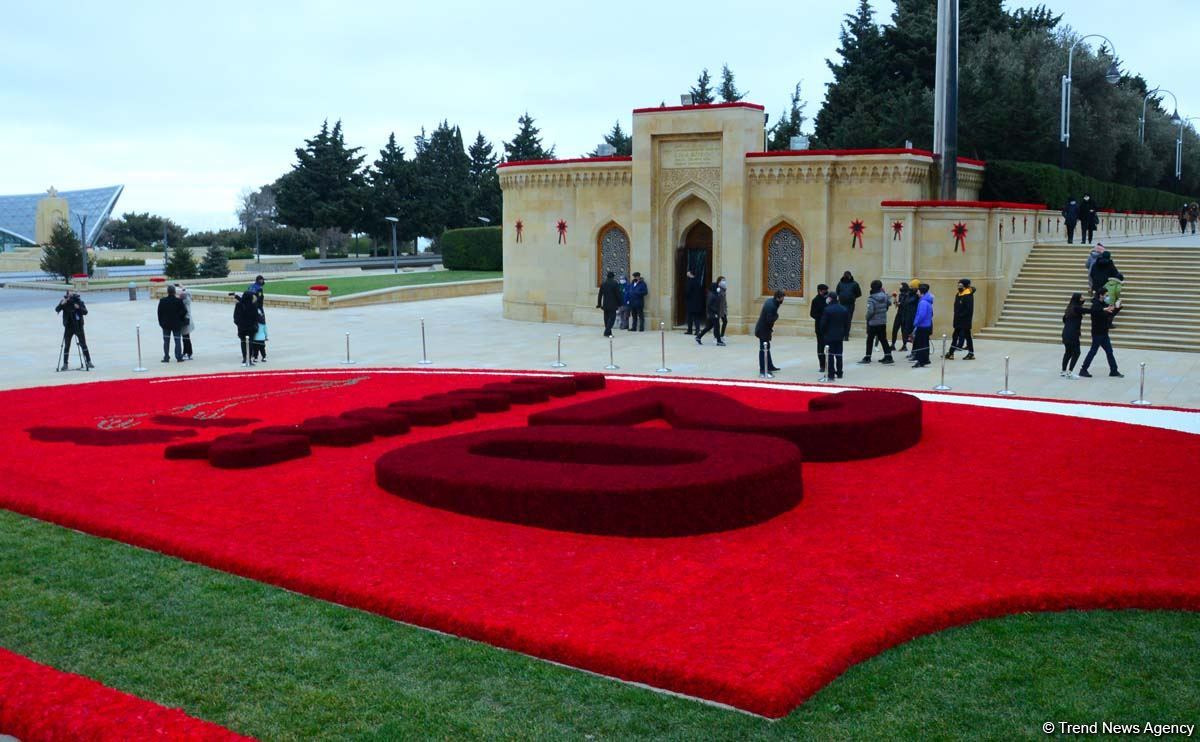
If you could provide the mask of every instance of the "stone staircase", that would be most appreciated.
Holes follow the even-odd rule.
[[[1200,247],[1115,246],[1109,248],[1117,267],[1126,276],[1121,297],[1123,309],[1117,318],[1111,335],[1114,347],[1200,352]],[[1080,245],[1036,245],[1029,254],[1006,300],[998,320],[979,334],[983,337],[1038,342],[1061,343],[1061,317],[1072,292],[1083,292],[1086,306],[1090,306],[1085,268],[1088,248]],[[1090,320],[1085,317],[1081,339],[1085,348],[1088,344]]]

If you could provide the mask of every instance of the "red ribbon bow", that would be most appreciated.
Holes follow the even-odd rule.
[[[568,226],[565,220],[560,219],[557,223],[556,227],[558,234],[558,244],[565,244]]]
[[[852,236],[851,249],[853,249],[857,241],[859,249],[863,248],[862,234],[863,234],[865,228],[862,220],[854,220],[850,225],[850,229]]]
[[[956,223],[952,229],[952,233],[955,239],[954,252],[958,252],[960,245],[964,254],[966,252],[965,243],[965,238],[968,231],[966,225],[963,223]]]

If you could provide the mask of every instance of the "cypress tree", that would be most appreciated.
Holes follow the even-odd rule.
[[[614,155],[621,156],[628,156],[632,155],[632,136],[626,134],[622,128],[621,128],[619,120],[614,123],[613,129],[603,137],[604,142],[614,148]],[[600,157],[598,148],[587,154],[588,157]]]
[[[768,143],[768,150],[773,151],[786,150],[790,148],[790,138],[802,135],[802,126],[806,119],[802,112],[807,104],[801,97],[801,82],[795,85],[790,101],[790,108],[782,114],[775,126],[771,128]]]
[[[49,274],[62,276],[65,282],[70,282],[71,277],[80,271],[83,261],[82,248],[80,241],[68,224],[60,221],[54,228],[51,235],[50,244],[44,247],[40,263],[41,270]],[[88,260],[88,275],[93,273],[93,262]]]
[[[734,75],[726,63],[722,68],[722,78],[721,83],[718,89],[718,93],[721,97],[722,101],[727,103],[740,101],[748,95],[748,91],[744,92],[738,91],[734,82]]]
[[[182,245],[176,245],[170,249],[169,256],[164,269],[167,277],[178,279],[190,279],[198,276],[198,267],[190,249]]]
[[[492,144],[486,140],[482,133],[478,132],[475,140],[468,150],[469,164],[469,180],[472,193],[469,205],[471,216],[475,218],[482,217],[487,218],[491,224],[499,225],[501,218],[501,202],[502,196],[496,169],[498,161]]]

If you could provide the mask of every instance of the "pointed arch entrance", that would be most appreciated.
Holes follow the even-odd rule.
[[[676,268],[673,321],[676,326],[686,323],[687,310],[686,303],[688,272],[692,272],[698,279],[703,290],[713,281],[713,231],[710,225],[701,219],[697,219],[684,229],[679,246],[676,251]]]

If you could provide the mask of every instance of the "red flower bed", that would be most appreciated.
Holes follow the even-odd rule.
[[[315,445],[336,446],[353,446],[369,442],[374,436],[373,423],[360,419],[330,416],[320,416],[307,419],[297,426],[299,433],[305,436]]]
[[[318,285],[313,285],[307,288],[311,291],[326,291],[330,290],[328,285],[320,284],[316,284]]]
[[[405,415],[413,426],[439,426],[448,425],[455,421],[455,412],[456,406],[448,400],[404,400],[391,403],[387,407]]]
[[[921,401],[909,394],[878,391],[852,391],[811,399],[808,412],[778,412],[751,408],[717,392],[681,387],[653,387],[534,414],[529,417],[530,425],[609,425],[630,426],[661,419],[678,428],[746,433],[784,438],[797,445],[809,461],[844,461],[896,453],[917,444],[921,437]]]
[[[425,399],[435,401],[443,397],[449,397],[470,400],[479,413],[495,413],[507,411],[511,406],[508,396],[503,394],[487,392],[480,390],[454,390],[447,393],[442,393],[426,396]]]
[[[285,427],[315,413],[384,406],[395,399],[477,388],[504,380],[503,376],[358,369],[115,382],[0,392],[7,425],[0,427],[0,448],[21,454],[0,458],[0,489],[1,507],[413,623],[591,670],[776,716],[783,715],[851,665],[915,636],[981,618],[1023,611],[1081,608],[1200,608],[1200,518],[1191,463],[1200,453],[1200,437],[1162,429],[984,406],[925,402],[919,443],[862,461],[804,461],[802,502],[753,526],[676,538],[598,536],[464,515],[397,496],[376,484],[376,461],[447,436],[526,426],[528,416],[660,386],[713,392],[744,408],[742,416],[795,415],[800,436],[804,416],[832,415],[818,431],[843,440],[841,451],[874,456],[878,440],[905,436],[901,422],[878,422],[865,430],[829,409],[839,398],[780,388],[609,380],[605,391],[526,406],[345,448],[316,446],[309,455],[245,473],[163,456],[165,442],[133,442],[87,457],[87,466],[65,466],[79,450],[68,443],[32,440],[26,429],[52,420],[61,427],[95,427],[98,419],[139,415],[136,430],[157,430],[150,418],[187,404],[242,399],[226,413]],[[704,446],[725,430],[682,428],[683,413],[669,424],[682,439]],[[574,471],[578,464],[525,460],[517,477],[540,482],[548,466]],[[605,483],[617,488],[653,466],[606,467]],[[633,441],[632,428],[594,425],[607,445]],[[717,416],[717,402],[697,404],[694,416]],[[529,385],[502,383],[508,390],[546,391]],[[586,485],[564,475],[563,487]]]
[[[800,451],[788,442],[762,436],[707,433],[704,437],[682,436],[673,430],[635,429],[614,434],[612,428],[570,427],[516,428],[479,432],[419,443],[386,454],[376,462],[376,480],[384,489],[414,501],[464,514],[529,525],[587,533],[632,536],[677,536],[728,530],[764,521],[793,507],[802,498]]]
[[[215,468],[246,468],[264,466],[304,457],[311,454],[308,436],[257,432],[253,434],[236,433],[219,437],[212,442],[207,451],[209,461]]]
[[[24,742],[57,742],[149,740],[216,742],[251,739],[234,733],[217,725],[194,718],[177,709],[168,708],[113,689],[85,677],[56,670],[0,648],[0,734],[11,735]]]
[[[367,407],[348,410],[341,413],[341,417],[351,420],[357,420],[366,422],[370,424],[373,435],[386,436],[400,435],[408,432],[411,426],[407,417],[391,408],[383,408]]]

